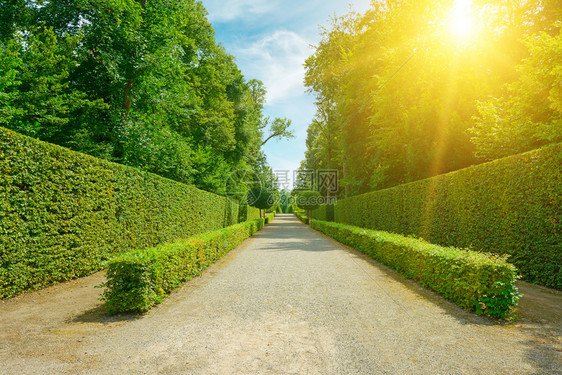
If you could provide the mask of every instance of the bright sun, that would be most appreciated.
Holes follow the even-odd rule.
[[[451,12],[449,23],[450,28],[454,36],[461,38],[466,38],[473,34],[475,27],[475,22],[472,13],[471,4],[472,6],[472,0],[456,0]]]

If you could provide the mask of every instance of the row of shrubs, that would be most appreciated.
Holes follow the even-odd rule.
[[[225,228],[169,243],[152,248],[129,252],[115,257],[108,263],[107,272],[107,280],[102,286],[106,288],[102,295],[111,314],[122,312],[146,312],[151,307],[159,303],[173,290],[186,281],[199,274],[208,266],[216,261],[264,226],[264,219],[257,219]]]
[[[324,233],[331,237],[368,255],[396,270],[426,287],[432,289],[463,308],[493,317],[506,318],[517,303],[520,295],[515,285],[517,273],[515,266],[506,262],[504,258],[499,256],[451,247],[444,247],[428,243],[422,240],[381,231],[368,230],[348,225],[316,220],[312,220],[311,227]]]
[[[476,250],[509,255],[509,261],[516,265],[526,280],[562,290],[562,168],[562,143],[472,167],[432,178],[352,197],[338,201],[335,208],[335,221],[360,227],[422,237],[430,242],[447,246],[468,247]],[[322,218],[320,210],[312,216]]]
[[[238,223],[238,203],[226,198],[148,173],[68,150],[62,147],[42,142],[0,127],[0,298],[10,297],[27,290],[40,288],[54,283],[88,275],[101,269],[103,262],[118,253],[152,246]]]

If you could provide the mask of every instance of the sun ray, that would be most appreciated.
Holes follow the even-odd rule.
[[[452,34],[458,38],[468,38],[474,33],[475,29],[475,21],[472,12],[472,0],[456,0],[454,5],[451,11],[449,22],[449,26]]]

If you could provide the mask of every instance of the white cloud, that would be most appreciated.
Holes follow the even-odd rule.
[[[239,65],[247,77],[261,79],[267,88],[267,103],[270,104],[290,98],[295,98],[303,95],[304,91],[303,81],[305,72],[303,64],[305,60],[312,52],[308,42],[296,33],[290,31],[278,30],[256,41],[246,48],[242,48],[235,51]]]
[[[211,0],[203,2],[209,13],[209,20],[214,23],[224,22],[228,22],[239,19],[251,17],[272,12],[278,5],[278,1],[264,0],[217,0],[219,1]]]

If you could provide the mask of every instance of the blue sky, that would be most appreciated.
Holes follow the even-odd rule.
[[[352,10],[363,13],[368,7],[370,0],[341,1],[335,0],[303,0],[299,1],[255,0],[202,0],[203,4],[209,13],[208,17],[216,32],[216,40],[224,45],[227,51],[235,57],[237,64],[247,79],[257,78],[264,82],[268,90],[267,102],[265,106],[265,114],[274,117],[289,117],[293,122],[293,128],[296,138],[282,141],[271,141],[264,146],[270,166],[275,170],[296,170],[304,157],[306,134],[306,130],[315,113],[313,96],[305,93],[303,82],[304,73],[303,62],[314,52],[310,45],[316,44],[320,39],[320,25],[326,25],[331,15],[342,15]]]

